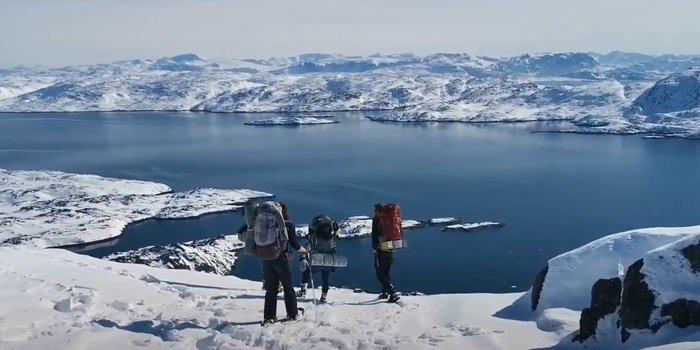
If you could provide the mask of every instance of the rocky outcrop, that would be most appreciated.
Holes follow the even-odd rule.
[[[222,275],[229,275],[234,267],[237,257],[237,251],[243,249],[243,243],[234,235],[228,236],[224,235],[216,237],[188,242],[161,246],[152,246],[130,251],[114,254],[103,259],[124,263],[141,264],[161,268],[191,270]]]
[[[618,312],[620,317],[620,326],[624,329],[650,329],[649,321],[652,313],[655,307],[655,297],[644,279],[644,275],[641,271],[644,265],[644,260],[640,259],[631,265],[627,270],[625,277],[624,286],[620,308]]]
[[[582,342],[595,335],[599,320],[616,312],[618,317],[617,326],[620,332],[622,343],[627,342],[634,330],[654,333],[664,326],[671,325],[681,328],[692,326],[700,326],[700,235],[694,235],[680,239],[676,242],[649,252],[628,267],[623,281],[617,278],[599,280],[592,286],[590,307],[582,310],[578,334],[572,340]],[[533,301],[536,288],[533,284]]]
[[[579,322],[580,328],[579,333],[572,340],[582,342],[595,334],[598,322],[600,320],[606,316],[614,313],[620,305],[622,288],[622,280],[616,277],[609,279],[599,279],[593,286],[591,290],[591,302],[589,307],[582,310],[581,317]]]
[[[539,301],[547,273],[548,273],[549,265],[546,265],[536,276],[533,284],[530,296],[531,296],[531,310],[534,311],[536,310],[539,304]]]

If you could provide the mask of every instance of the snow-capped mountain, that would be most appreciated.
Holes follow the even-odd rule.
[[[411,54],[373,55],[364,57],[333,54],[306,54],[293,57],[262,59],[206,59],[192,53],[157,59],[143,59],[49,69],[33,67],[16,67],[0,73],[0,112],[125,111],[280,112],[377,111],[368,118],[379,121],[422,122],[481,122],[572,121],[577,127],[566,132],[625,133],[660,133],[689,136],[697,129],[697,96],[693,97],[697,69],[686,69],[700,62],[700,56],[680,55],[646,55],[619,51],[606,54],[582,53],[559,53],[529,54],[507,58],[494,58],[464,54],[439,53],[423,56]]]

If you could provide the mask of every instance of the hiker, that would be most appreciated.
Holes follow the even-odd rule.
[[[394,261],[393,254],[395,250],[401,248],[403,232],[401,225],[401,218],[400,207],[395,204],[388,204],[384,206],[380,204],[375,204],[371,235],[375,261],[374,262],[376,276],[382,287],[379,299],[388,299],[388,302],[395,302],[399,300],[399,296],[391,282],[390,273],[391,267]]]
[[[300,260],[303,270],[301,286],[297,296],[303,298],[306,294],[308,285],[311,283],[312,275],[317,272],[321,272],[322,284],[322,293],[319,302],[325,303],[330,286],[329,279],[331,272],[335,271],[334,266],[311,266],[310,255],[319,254],[323,254],[336,255],[336,239],[340,231],[340,226],[327,215],[318,215],[312,219],[309,229],[307,237],[311,250],[311,254],[304,254]]]
[[[237,232],[238,237],[241,242],[246,242],[246,236],[245,236],[249,230],[247,223],[244,223],[241,227]],[[282,289],[282,284],[280,283],[278,287],[278,292],[280,292],[284,289]],[[262,290],[265,290],[265,282],[263,277],[262,284]],[[242,215],[245,215],[245,211],[242,211]],[[262,267],[262,263],[261,266],[261,271],[263,271]],[[263,275],[264,277],[264,272]]]
[[[260,204],[255,211],[255,217],[253,225],[253,240],[249,240],[246,245],[250,244],[254,245],[253,254],[262,260],[263,272],[265,287],[264,317],[261,324],[266,325],[276,322],[278,283],[282,284],[287,315],[287,320],[297,320],[299,316],[303,315],[304,309],[298,308],[296,296],[292,283],[291,257],[293,249],[303,254],[307,253],[309,249],[299,245],[294,226],[291,222],[287,208],[283,203],[268,201]]]

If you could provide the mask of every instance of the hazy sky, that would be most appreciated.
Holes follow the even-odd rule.
[[[620,50],[653,53],[700,53],[700,1],[693,0],[348,0],[0,0],[0,66],[40,64],[50,66],[111,61],[136,58],[155,58],[189,52],[206,57],[249,57],[260,58],[314,52],[358,54],[413,52],[417,53],[462,52],[499,56],[548,51],[600,51]]]

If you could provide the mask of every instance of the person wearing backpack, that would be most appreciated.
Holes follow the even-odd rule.
[[[242,242],[246,242],[246,236],[249,231],[249,228],[247,224],[248,223],[244,223],[239,229],[237,232],[238,239]],[[281,282],[278,286],[278,292],[282,292],[283,290]],[[262,290],[265,290],[265,282],[263,277],[262,286]],[[245,211],[241,213],[245,216]],[[261,266],[261,271],[263,271],[262,268],[262,263]],[[234,268],[230,269],[234,271]]]
[[[318,215],[313,218],[308,231],[307,239],[310,244],[311,250],[311,254],[323,254],[336,255],[336,240],[340,231],[340,226],[327,215]],[[335,271],[335,268],[331,266],[311,266],[309,259],[309,254],[304,254],[301,259],[302,266],[306,266],[303,271],[301,287],[297,296],[303,298],[306,294],[308,285],[311,283],[312,274],[320,271],[322,280],[322,293],[319,302],[324,304],[327,299],[327,294],[330,288],[329,278],[331,273]]]
[[[287,320],[296,320],[304,313],[304,309],[298,307],[296,296],[293,286],[291,265],[292,249],[304,254],[310,250],[300,245],[296,236],[295,227],[290,221],[289,215],[286,206],[280,202],[269,201],[261,203],[256,209],[252,235],[245,244],[253,245],[250,249],[262,262],[266,293],[265,297],[262,326],[276,322],[278,285],[280,282],[283,288],[285,305],[287,313]]]
[[[396,249],[401,249],[403,242],[403,231],[401,225],[401,216],[400,207],[396,204],[386,204],[388,205],[375,204],[371,235],[374,254],[376,276],[382,287],[379,299],[386,299],[390,302],[397,302],[400,298],[391,282],[390,272],[394,259],[393,254]]]

